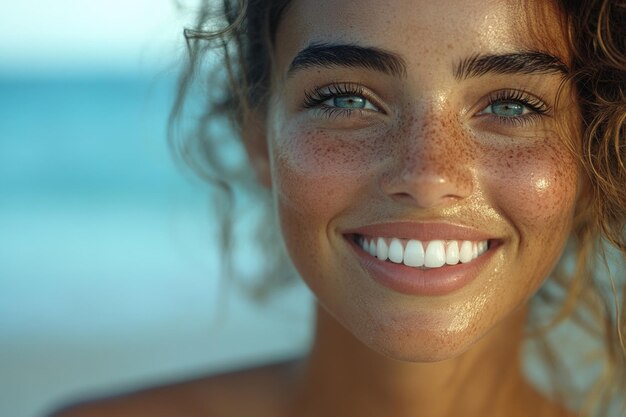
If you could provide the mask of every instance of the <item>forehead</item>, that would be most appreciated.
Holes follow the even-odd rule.
[[[277,63],[280,68],[285,68],[293,56],[312,42],[339,42],[381,47],[403,56],[411,66],[419,65],[425,58],[443,58],[453,54],[460,56],[468,54],[499,53],[528,49],[545,50],[563,58],[567,62],[564,39],[556,9],[551,1],[543,0],[480,0],[298,0],[293,0],[286,10],[276,33]]]

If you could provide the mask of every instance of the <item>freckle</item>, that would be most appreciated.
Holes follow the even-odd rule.
[[[447,46],[448,49],[452,49],[455,47],[450,43],[448,43]]]

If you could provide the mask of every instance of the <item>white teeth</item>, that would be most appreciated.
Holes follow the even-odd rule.
[[[479,249],[478,251],[479,255],[483,254],[488,248],[488,241],[483,241],[479,242]]]
[[[402,244],[399,239],[393,238],[389,246],[388,256],[389,260],[395,263],[403,263],[403,255],[404,249]]]
[[[443,266],[446,262],[446,254],[444,242],[440,240],[432,240],[428,245],[425,252],[425,260],[424,262],[425,266],[430,268],[439,267]]]
[[[421,242],[416,240],[409,240],[406,246],[404,254],[404,258],[403,263],[408,266],[417,267],[422,267],[424,264],[424,255],[425,255],[423,246]]]
[[[376,257],[381,260],[386,260],[388,256],[388,247],[383,238],[378,238],[377,243],[377,250]]]
[[[362,236],[357,236],[356,241],[361,248],[372,256],[384,261],[388,261],[413,267],[437,268],[446,265],[455,265],[459,263],[469,263],[488,250],[488,241],[455,241],[433,240],[429,242],[422,242],[418,240],[403,240],[396,238],[366,238]]]
[[[374,240],[375,239],[373,239],[369,241],[369,244],[367,249],[370,255],[372,256],[376,256],[377,250],[377,246]]]
[[[459,253],[459,259],[461,263],[467,263],[471,261],[472,259],[472,242],[468,241],[463,241],[460,248]]]
[[[450,241],[446,249],[446,264],[450,265],[454,265],[459,263],[459,249],[458,242],[456,241]]]

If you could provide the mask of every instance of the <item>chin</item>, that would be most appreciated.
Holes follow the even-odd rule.
[[[417,344],[391,345],[388,342],[383,345],[378,345],[370,346],[370,348],[378,353],[391,359],[404,362],[423,363],[429,363],[440,362],[455,358],[466,352],[472,346],[450,346],[450,341],[444,344],[437,344],[431,343],[415,345]]]
[[[398,361],[427,363],[432,362],[439,362],[455,358],[470,350],[483,335],[477,328],[472,326],[462,329],[453,330],[449,328],[432,328],[427,329],[398,324],[392,325],[393,320],[383,322],[386,324],[372,325],[372,320],[366,328],[359,326],[348,330],[363,344],[378,354]]]

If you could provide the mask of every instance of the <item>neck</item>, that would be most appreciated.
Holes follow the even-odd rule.
[[[520,309],[461,356],[444,361],[431,363],[415,363],[399,361],[381,355],[369,349],[318,306],[315,340],[311,354],[304,370],[298,405],[298,410],[311,410],[310,415],[324,416],[373,415],[451,417],[538,415],[536,409],[530,410],[529,405],[538,403],[538,396],[522,376],[520,368],[520,347],[522,343],[527,309]]]

